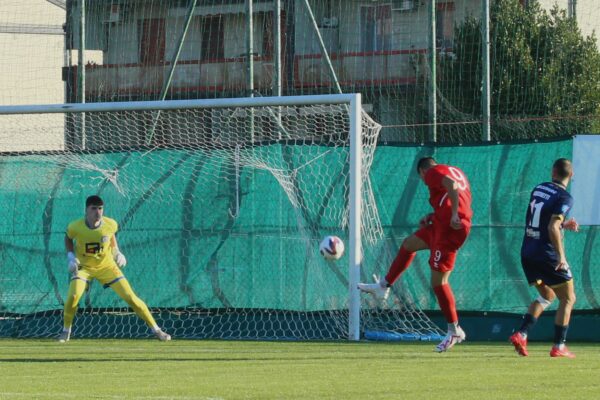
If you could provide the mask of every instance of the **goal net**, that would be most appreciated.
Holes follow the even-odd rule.
[[[2,156],[0,200],[3,209],[0,296],[0,335],[18,337],[53,337],[62,327],[62,310],[69,282],[63,239],[67,223],[83,216],[85,197],[98,193],[105,201],[105,214],[119,222],[119,244],[129,263],[123,271],[138,295],[148,304],[160,325],[175,338],[297,339],[357,339],[368,330],[424,335],[440,332],[415,305],[406,291],[398,290],[386,304],[373,303],[364,296],[361,304],[355,283],[369,278],[376,265],[388,265],[395,250],[386,244],[369,175],[380,126],[360,111],[360,95],[289,97],[0,107],[0,149]],[[151,333],[117,295],[93,281],[81,301],[73,328],[74,337],[146,337]],[[338,262],[326,262],[317,251],[319,242],[324,235],[337,235],[346,242],[347,253]]]

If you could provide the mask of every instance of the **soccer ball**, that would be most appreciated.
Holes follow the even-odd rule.
[[[322,256],[327,260],[338,260],[343,256],[345,247],[343,241],[339,237],[335,236],[327,236],[321,241],[319,249]]]

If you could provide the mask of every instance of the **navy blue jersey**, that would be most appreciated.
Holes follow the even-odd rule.
[[[559,261],[556,251],[549,238],[548,228],[552,215],[563,215],[566,219],[573,204],[573,198],[567,191],[557,184],[552,182],[546,182],[538,185],[532,191],[529,204],[526,215],[526,227],[521,252],[521,256],[527,259],[555,263]]]

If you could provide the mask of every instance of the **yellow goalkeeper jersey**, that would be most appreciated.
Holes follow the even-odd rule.
[[[85,218],[78,219],[70,223],[67,228],[66,236],[75,241],[75,255],[79,260],[82,267],[97,269],[113,265],[114,263],[111,244],[111,238],[115,235],[118,230],[118,225],[116,221],[107,217],[103,217],[100,226],[94,229],[90,229],[85,222]]]

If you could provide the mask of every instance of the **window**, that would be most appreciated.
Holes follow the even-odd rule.
[[[261,13],[262,21],[264,21],[263,25],[262,46],[262,55],[270,58],[273,54],[274,46],[274,25],[273,23],[274,15],[273,11],[268,13]]]
[[[454,27],[454,3],[450,2],[437,4],[436,17],[436,47],[445,50],[452,49],[453,45]]]
[[[164,19],[147,19],[139,21],[138,30],[141,35],[139,40],[140,44],[140,49],[139,59],[141,64],[146,65],[157,65],[163,63],[165,58],[165,23]]]
[[[380,6],[367,6],[361,7],[361,37],[362,39],[361,50],[365,52],[380,51],[384,51],[391,50],[392,28],[391,5],[384,5]]]
[[[275,27],[274,12],[259,12],[257,15],[257,26],[262,26],[262,47],[259,53],[269,59],[273,57],[275,45]],[[284,10],[281,11],[280,25],[282,42],[281,45],[282,46],[281,50],[283,54],[285,50],[285,30],[286,26],[285,21],[286,16]]]
[[[201,38],[202,36],[201,49],[201,61],[220,59],[224,58],[224,32],[223,15],[214,15],[212,16],[207,16],[203,17],[201,27],[202,31]]]

